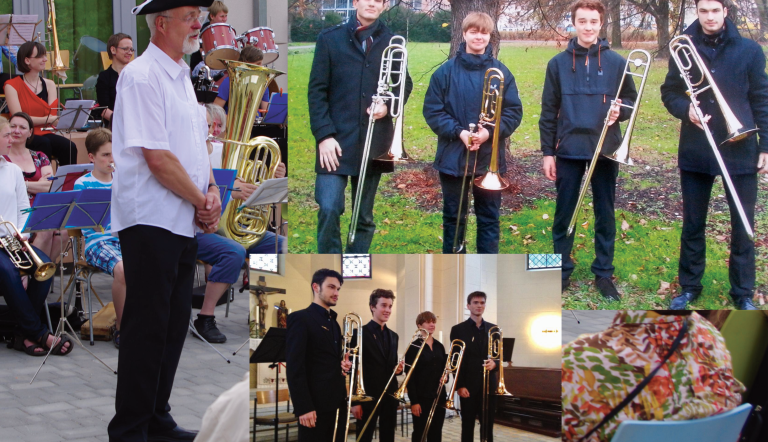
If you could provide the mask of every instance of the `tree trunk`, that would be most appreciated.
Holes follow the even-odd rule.
[[[459,46],[463,41],[462,22],[467,15],[472,12],[484,12],[490,15],[494,22],[497,23],[500,15],[500,6],[501,0],[451,0],[451,14],[452,18],[451,27],[451,44],[449,58],[454,56]],[[494,29],[491,35],[490,44],[492,45],[494,57],[498,57],[500,38],[498,31]]]
[[[655,8],[653,8],[655,13],[653,14],[657,25],[657,41],[659,50],[656,58],[665,59],[669,57],[669,47],[668,47],[670,39],[669,20],[669,3],[665,0],[658,1]]]
[[[614,49],[622,49],[622,44],[620,15],[621,9],[621,0],[611,0],[608,5],[608,20],[611,24],[611,47]]]

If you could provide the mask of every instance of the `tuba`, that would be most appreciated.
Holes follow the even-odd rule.
[[[697,101],[696,96],[705,91],[711,89],[725,120],[728,134],[721,146],[741,140],[750,136],[758,130],[757,128],[749,129],[744,128],[726,102],[691,40],[687,35],[682,35],[672,39],[669,44],[671,56],[674,60],[687,87],[687,94],[691,99],[696,114],[701,122],[705,134],[722,173],[723,180],[731,194],[739,216],[748,236],[753,239],[754,233],[739,198],[718,148]],[[695,65],[702,75],[698,82],[694,82],[691,76],[691,71]],[[702,85],[706,79],[707,85],[702,87]]]
[[[257,185],[268,179],[274,178],[275,172],[281,160],[280,148],[272,138],[261,136],[250,138],[252,126],[257,119],[259,106],[263,95],[269,83],[283,72],[249,63],[225,60],[230,80],[230,97],[226,133],[222,154],[222,168],[237,170],[236,177],[245,183]],[[271,214],[271,207],[265,206],[238,208],[240,200],[233,199],[228,205],[221,217],[219,230],[220,234],[237,242],[247,249],[258,242],[266,232]]]
[[[618,149],[610,154],[603,154],[608,158],[623,164],[632,165],[633,161],[629,157],[629,146],[643,91],[650,67],[651,57],[646,50],[635,49],[628,55],[624,70],[616,95],[617,100],[627,77],[637,76],[641,78],[640,86],[637,92],[637,97],[634,107],[623,103],[620,104],[613,100],[604,120],[604,125],[580,192],[567,232],[568,237],[573,234],[580,210],[598,160],[602,152],[603,145],[609,128],[609,120],[611,112],[614,106],[624,107],[632,110],[623,139]],[[637,73],[632,70],[631,64],[638,68],[643,68],[642,73]],[[614,124],[619,124],[617,120]]]
[[[44,263],[32,248],[28,242],[22,238],[21,234],[13,223],[0,217],[0,223],[10,235],[8,236],[0,236],[0,248],[9,254],[11,262],[24,274],[31,274],[38,281],[45,281],[51,278],[55,272],[55,265],[51,262]]]

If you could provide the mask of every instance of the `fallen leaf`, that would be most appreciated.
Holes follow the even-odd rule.
[[[547,220],[545,219],[549,219],[549,215],[547,214],[543,214],[542,217],[542,219]]]
[[[387,235],[389,232],[386,230],[381,230],[378,232],[382,235]]]
[[[585,221],[585,222],[581,224],[582,227],[586,229],[589,225],[589,221]]]
[[[407,187],[407,184],[400,184],[396,187],[399,189],[403,189]]]
[[[384,218],[386,219],[382,222],[388,225],[391,224],[390,220],[388,218]]]
[[[721,242],[726,241],[727,237],[724,235],[716,235],[716,239]]]
[[[669,282],[661,281],[660,282],[660,287],[658,291],[657,289],[657,294],[660,295],[670,294],[671,293],[671,289],[670,288],[671,284]]]
[[[517,231],[518,229],[519,228],[515,225],[511,225],[509,226],[513,231]]]
[[[630,225],[628,224],[626,220],[622,220],[621,229],[624,231],[626,231],[630,229]]]
[[[640,218],[639,223],[641,226],[645,226],[647,225],[647,221],[645,219],[641,219]]]

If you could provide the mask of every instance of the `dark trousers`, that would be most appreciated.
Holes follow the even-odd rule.
[[[683,200],[683,222],[679,266],[679,280],[682,290],[699,294],[703,287],[701,283],[706,264],[706,240],[705,229],[710,196],[715,176],[707,174],[685,171],[681,170],[681,185]],[[755,250],[753,241],[748,237],[734,203],[728,187],[724,185],[731,216],[731,231],[729,277],[731,288],[730,293],[732,297],[745,296],[753,297],[755,281]],[[757,174],[735,175],[731,178],[750,225],[754,227],[754,214],[757,195]]]
[[[77,146],[67,138],[56,134],[46,134],[42,135],[35,135],[30,143],[29,149],[42,152],[51,159],[55,157],[60,165],[77,164]]]
[[[134,442],[147,440],[147,435],[174,428],[176,424],[170,414],[169,398],[191,316],[191,297],[197,247],[197,239],[178,235],[158,227],[138,225],[120,231],[119,236],[122,250],[127,291],[121,326],[121,343],[118,362],[118,375],[115,406],[117,412],[108,427],[109,442]]]
[[[0,250],[0,291],[10,309],[18,320],[18,326],[25,338],[34,341],[38,341],[48,331],[41,318],[48,292],[54,279],[40,282],[31,277],[28,281],[28,288],[24,289],[19,271],[11,261],[9,255],[4,250]],[[35,247],[31,246],[43,262],[50,262],[49,257]]]
[[[595,258],[591,267],[592,273],[599,277],[611,278],[614,271],[613,262],[616,230],[614,202],[616,183],[620,164],[608,159],[599,159],[592,176],[591,183],[595,221]],[[575,236],[580,228],[578,222],[574,233],[569,237],[567,230],[575,208],[585,172],[589,162],[585,160],[570,160],[557,157],[556,162],[556,183],[557,195],[555,215],[552,231],[554,247],[554,254],[562,254],[562,279],[568,279],[574,270],[574,263],[570,256]]]
[[[476,418],[482,423],[483,415],[482,410],[483,400],[482,389],[475,391],[470,391],[470,397],[466,398],[460,397],[462,426],[461,439],[462,442],[473,442],[474,438],[474,428]],[[489,442],[493,442],[493,427],[495,414],[496,396],[491,394],[488,402],[489,406],[487,412],[488,416],[487,439]]]
[[[445,417],[446,411],[444,407],[446,399],[442,398],[437,405],[428,431],[427,442],[442,442],[442,429]],[[421,412],[420,416],[413,416],[413,426],[414,430],[412,436],[412,442],[421,442],[433,401],[423,403],[419,404],[421,407]]]
[[[298,429],[298,442],[329,442],[333,441],[334,428],[336,424],[336,418],[337,414],[335,410],[326,412],[317,412],[316,426],[313,429],[299,424]],[[347,418],[345,411],[346,405],[338,412],[338,425],[336,433],[336,442],[344,442],[344,434]]]
[[[378,421],[379,425],[378,438],[377,440],[383,442],[394,442],[397,419],[397,413],[398,401],[386,394],[382,399],[380,404],[360,441],[363,442],[371,442]],[[376,402],[371,401],[362,404],[362,408],[363,412],[362,419],[357,421],[357,434],[359,438],[360,432],[370,416]],[[379,394],[373,396],[377,398]]]
[[[349,178],[352,186],[352,203],[354,203],[358,185],[358,177],[350,177],[344,175],[324,174],[317,174],[315,192],[315,199],[319,206],[317,231],[318,253],[323,254],[342,253],[342,243],[340,231],[340,218],[345,210],[345,197],[344,192]],[[354,243],[346,247],[346,253],[367,253],[370,247],[376,227],[373,216],[374,200],[381,174],[368,172],[364,183]]]
[[[501,202],[501,192],[482,189],[473,185],[474,208],[477,219],[477,254],[498,254],[500,234],[499,217]],[[466,223],[468,207],[469,181],[470,177],[457,177],[447,174],[439,173],[443,196],[443,254],[453,253],[453,245],[457,220],[459,201],[461,194],[462,182],[466,180],[464,198],[462,204],[462,212],[460,216],[460,225],[459,238],[465,237]]]

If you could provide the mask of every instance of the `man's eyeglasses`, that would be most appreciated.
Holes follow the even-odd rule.
[[[126,52],[132,53],[136,51],[136,49],[132,47],[117,47],[117,49],[120,49]]]
[[[161,16],[170,19],[176,19],[181,21],[188,26],[189,26],[195,21],[196,21],[201,24],[204,18],[202,15],[190,16],[185,18],[181,18],[170,16],[163,15]]]

